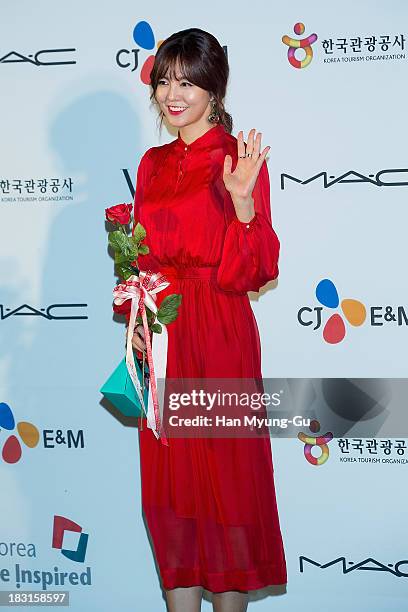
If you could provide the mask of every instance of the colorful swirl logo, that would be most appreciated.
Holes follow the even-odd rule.
[[[313,465],[322,465],[329,459],[329,449],[328,444],[333,438],[333,434],[328,431],[325,435],[317,436],[311,436],[301,432],[298,435],[298,439],[304,443],[304,455],[308,462]],[[320,422],[314,419],[310,424],[309,428],[312,433],[316,433],[320,431]],[[321,449],[321,453],[319,457],[312,456],[312,450],[315,446]]]
[[[311,45],[315,43],[318,37],[315,33],[314,33],[300,40],[284,35],[282,38],[282,42],[289,47],[287,53],[289,62],[293,67],[299,69],[307,67],[311,62],[313,58],[313,51]],[[299,22],[294,25],[294,33],[299,36],[303,35],[305,28],[304,23]],[[298,48],[302,48],[306,54],[303,60],[299,60],[295,57],[295,53]]]

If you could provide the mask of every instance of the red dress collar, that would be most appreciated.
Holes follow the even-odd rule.
[[[178,136],[174,143],[176,149],[187,151],[195,151],[209,146],[210,147],[221,139],[222,139],[226,132],[225,128],[223,124],[216,124],[199,137],[195,139],[192,143],[188,144],[183,141],[180,135],[180,133],[178,130]]]

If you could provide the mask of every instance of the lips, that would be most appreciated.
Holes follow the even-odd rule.
[[[188,107],[180,107],[176,105],[175,106],[171,105],[173,106],[168,105],[167,107],[171,115],[179,115],[183,113]]]

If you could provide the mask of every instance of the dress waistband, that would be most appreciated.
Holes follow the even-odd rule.
[[[169,278],[188,279],[216,280],[218,268],[218,266],[184,266],[179,268],[172,266],[160,266],[160,272]]]

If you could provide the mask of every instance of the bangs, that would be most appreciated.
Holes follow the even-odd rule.
[[[161,57],[157,67],[157,81],[163,78],[170,79],[181,80],[185,79],[194,84],[198,85],[199,75],[199,62],[196,62],[195,59],[191,53],[185,53],[173,47],[165,55]],[[179,71],[176,72],[177,63],[179,66]]]

